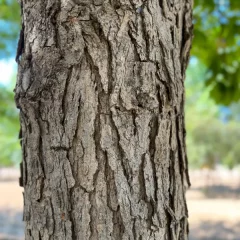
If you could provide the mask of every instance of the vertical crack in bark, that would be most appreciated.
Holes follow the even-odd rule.
[[[185,167],[184,172],[186,177],[187,187],[190,187],[191,185],[190,177],[189,174],[188,163],[188,159],[186,145],[186,136],[185,121],[184,115],[182,116],[183,132],[183,148],[185,155],[184,153],[185,161]],[[184,113],[184,102],[182,105],[182,110]],[[179,123],[179,129],[181,126],[179,121]],[[184,97],[183,98],[184,100]]]
[[[28,127],[27,118],[28,120],[27,115],[25,115],[23,108],[22,111],[20,113],[21,126],[23,127],[22,129],[23,133],[22,131],[23,140],[22,151],[23,160],[22,158],[23,166],[23,181],[24,189],[28,183],[29,179],[28,173],[28,169],[27,158],[28,158],[27,147],[29,145],[28,140],[28,133],[27,131]]]
[[[147,217],[146,222],[147,220],[148,229],[151,230],[151,227],[154,225],[152,220],[154,212],[154,203],[153,199],[148,199],[146,189],[145,179],[144,176],[145,158],[146,153],[145,152],[142,156],[141,163],[139,167],[139,176],[138,174],[139,180],[140,195],[140,199],[141,199],[146,203],[148,211]]]
[[[42,138],[40,134],[39,143],[39,163],[42,170],[42,175],[43,173],[42,177],[41,175],[39,176],[38,181],[40,181],[39,197],[40,198],[36,200],[39,202],[40,202],[42,198],[44,190],[44,180],[46,177],[45,171],[44,168],[44,158],[43,154],[44,150],[43,149]]]
[[[133,225],[132,229],[134,240],[137,240],[137,237],[138,235],[136,231],[136,219],[134,216],[133,220],[133,224],[132,227]]]
[[[22,156],[20,164],[20,173],[19,182],[19,186],[22,187],[24,186],[23,175],[23,153]],[[23,138],[22,133],[22,127],[20,126],[19,134],[18,137],[20,144],[21,148],[23,148],[23,143],[22,143],[23,141],[22,136]]]
[[[150,123],[150,132],[149,136],[150,142],[149,147],[150,159],[152,166],[153,170],[154,186],[155,199],[154,200],[156,203],[158,200],[158,196],[157,192],[158,188],[158,183],[156,171],[155,160],[154,162],[156,147],[156,138],[158,134],[159,126],[159,122],[158,116],[154,115],[151,120]]]
[[[107,71],[108,71],[107,77],[108,75],[108,93],[110,94],[112,92],[113,88],[114,79],[113,75],[112,64],[113,60],[112,58],[113,50],[111,44],[112,43],[108,40],[107,36],[105,36],[102,24],[101,23],[97,17],[92,14],[90,14],[90,18],[92,21],[92,25],[98,35],[101,42],[105,43],[105,44],[107,48],[107,53],[108,67]],[[107,96],[109,100],[109,95]],[[108,102],[109,104],[109,101]]]
[[[182,65],[181,66],[181,72],[184,80],[186,70],[190,57],[190,51],[192,43],[193,33],[192,14],[192,5],[193,5],[192,1],[186,0],[184,6],[183,17],[182,21],[183,21],[182,25],[181,34],[182,39],[181,40],[180,57]]]
[[[123,238],[123,236],[125,229],[122,217],[121,215],[120,206],[118,205],[117,209],[118,210],[113,212],[113,222],[114,226],[113,227],[113,234],[112,232],[113,239],[118,239],[118,238],[122,240]]]
[[[142,22],[141,20],[143,34],[146,45],[146,57],[147,59],[145,60],[150,60],[150,46],[149,37],[146,24],[145,21],[146,21],[144,11],[141,11],[140,15],[142,18]]]
[[[74,203],[75,205],[73,194],[75,188],[74,187],[70,189],[69,190],[69,199],[70,207],[69,214],[69,218],[71,222],[71,227],[72,239],[78,239],[77,236],[77,231],[75,229],[76,222],[74,220],[73,209]]]
[[[109,198],[112,196],[117,197],[117,191],[115,182],[114,171],[112,171],[108,161],[107,153],[105,153],[105,160],[106,158],[105,165],[105,172],[104,172],[106,184],[107,186],[107,204],[108,208],[112,211],[113,217],[112,219],[113,223],[113,228],[112,235],[113,239],[117,239],[118,238],[122,239],[122,238],[124,231],[124,225],[123,220],[121,214],[120,207],[118,204],[117,209],[113,209],[113,207],[111,201],[118,200]]]
[[[170,121],[169,122],[169,134],[170,132],[169,140],[168,145],[169,143],[169,166],[168,170],[169,178],[169,187],[168,191],[169,195],[169,206],[172,210],[174,207],[174,203],[175,185],[176,184],[175,179],[176,169],[174,168],[175,164],[175,161],[177,161],[177,159],[175,159],[175,153],[173,149],[172,150],[172,145],[177,143],[174,142],[176,138],[175,137],[174,135],[177,134],[173,128],[173,121],[175,121],[175,119],[174,119]],[[173,117],[175,118],[174,114]],[[170,119],[172,118],[171,116]],[[173,142],[175,143],[172,143]],[[178,169],[177,170],[178,172]]]
[[[111,169],[109,165],[108,160],[107,152],[105,150],[104,153],[105,159],[104,172],[104,176],[106,184],[107,192],[107,205],[111,211],[115,211],[114,210],[111,205],[111,201],[110,197],[111,191],[110,186],[112,178],[114,179],[113,174],[114,176],[114,172]],[[113,191],[115,190],[114,188]]]
[[[139,190],[140,195],[139,198],[146,202],[148,202],[147,194],[146,193],[146,189],[144,176],[144,172],[145,158],[146,153],[145,152],[142,156],[141,161],[139,168],[139,175],[138,173],[139,184],[140,192]]]
[[[78,108],[77,113],[76,119],[77,117],[77,119],[75,131],[73,134],[72,142],[70,146],[70,148],[68,152],[68,154],[70,150],[75,152],[72,153],[75,154],[76,154],[75,151],[77,142],[79,141],[78,136],[79,126],[80,128],[81,112],[80,108],[81,106],[81,96],[80,96]],[[75,162],[75,158],[74,157],[70,158],[69,156],[69,160],[72,167],[72,173],[75,180],[75,186],[80,186],[78,172],[79,174],[78,170],[79,166],[79,162]],[[83,153],[82,157],[84,157],[84,148],[82,144],[82,142],[80,142],[82,147]]]
[[[129,28],[128,35],[131,40],[134,50],[135,61],[137,62],[139,61],[140,63],[141,59],[140,54],[139,55],[138,48],[138,44],[136,40],[133,36]]]
[[[96,202],[95,195],[94,191],[90,193],[89,197],[91,205],[90,212],[89,211],[90,219],[90,230],[91,234],[89,238],[89,240],[93,240],[98,239],[98,233],[96,229],[96,221],[97,211],[95,205],[96,207]]]
[[[183,185],[184,183],[184,178],[183,174],[185,174],[185,154],[182,150],[182,147],[183,143],[180,136],[182,134],[182,130],[179,127],[179,121],[181,116],[177,116],[175,121],[177,136],[176,135],[177,143],[178,148],[177,146],[179,161],[179,170],[178,170],[181,176],[181,181]]]
[[[186,180],[186,183],[189,188],[191,185],[189,177],[188,169],[187,156],[186,149],[184,132],[187,130],[185,130],[184,121],[184,117],[181,115],[179,115],[176,119],[177,136],[178,147],[178,151],[180,162],[179,167],[180,165],[180,171],[183,185],[183,187],[185,183],[184,180]]]
[[[20,180],[22,177],[22,187],[23,185],[24,189],[27,183],[28,178],[27,173],[28,175],[27,171],[26,160],[27,155],[26,151],[27,141],[26,130],[26,126],[25,117],[23,111],[21,111],[20,114],[20,126],[21,124],[20,135],[21,139],[20,141],[22,152],[22,161],[20,165],[21,168],[22,166],[21,172],[21,176]]]
[[[159,63],[157,63],[156,66],[157,67],[157,71],[155,75],[160,84],[161,84],[159,87],[157,84],[157,90],[161,90],[160,87],[162,85],[163,86],[165,91],[164,92],[164,93],[167,98],[167,103],[170,103],[171,99],[171,92],[169,88],[170,88],[169,83],[161,79],[160,74],[158,74],[162,71],[164,71],[165,74],[165,71],[160,69],[159,65],[161,64]],[[160,113],[162,113],[162,110],[164,106],[162,102],[162,99],[164,98],[163,94],[161,97],[160,95],[160,91],[158,91],[158,93],[157,97],[158,97]],[[163,63],[164,68],[166,68],[166,67]]]
[[[166,116],[167,123],[166,132],[169,132],[169,138],[165,140],[169,147],[167,149],[169,155],[168,164],[168,169],[166,169],[166,170],[168,174],[168,179],[163,179],[163,183],[164,181],[168,182],[168,189],[165,190],[165,199],[163,204],[165,212],[166,220],[166,227],[168,239],[175,239],[173,235],[173,225],[171,225],[175,222],[174,215],[172,208],[174,205],[174,198],[173,193],[170,188],[174,189],[174,186],[175,182],[173,181],[175,172],[174,169],[174,161],[175,161],[173,152],[171,149],[171,143],[174,139],[172,135],[172,128],[171,121],[168,119],[171,119],[171,114],[168,112]]]
[[[169,195],[169,202],[168,204],[166,213],[168,214],[168,226],[170,226],[174,224],[176,220],[175,215],[175,210],[176,212],[175,206],[174,204],[177,192],[176,193],[176,188],[177,180],[175,176],[177,173],[178,169],[175,169],[175,161],[177,161],[177,159],[175,159],[174,153],[175,152],[170,149],[170,157],[169,174],[169,187],[168,191]],[[172,211],[172,215],[171,213]]]
[[[56,232],[55,231],[55,226],[56,222],[55,217],[54,209],[52,201],[52,198],[49,198],[49,202],[51,204],[49,204],[51,209],[52,215],[53,224],[52,225],[52,233]]]
[[[114,121],[114,117],[112,115],[113,113],[111,112],[110,116],[111,124],[113,131],[115,134],[117,138],[116,142],[117,148],[119,151],[119,158],[121,162],[122,170],[123,168],[123,173],[129,185],[131,191],[132,188],[131,185],[132,180],[132,176],[133,176],[129,165],[127,161],[129,161],[128,160],[125,155],[125,153],[120,143],[120,139],[121,139],[118,129]]]
[[[46,6],[46,14],[47,14],[51,24],[52,24],[54,31],[54,43],[56,47],[56,48],[60,48],[61,45],[59,44],[58,31],[57,20],[59,13],[61,9],[61,2],[59,1],[55,1],[51,3],[51,5],[47,8]]]
[[[90,224],[91,234],[89,239],[92,240],[98,239],[97,221],[98,215],[96,199],[96,192],[97,178],[100,171],[100,167],[101,165],[99,156],[101,151],[100,144],[100,137],[101,139],[100,132],[101,128],[100,123],[101,103],[100,105],[100,95],[103,90],[100,79],[98,68],[95,66],[91,56],[87,50],[87,48],[85,48],[85,53],[88,63],[92,69],[92,72],[95,73],[96,86],[97,86],[96,92],[98,99],[97,108],[97,112],[95,117],[94,126],[94,135],[95,153],[95,157],[98,164],[98,168],[95,173],[93,177],[93,184],[94,188],[92,192],[90,194],[90,201],[91,205],[90,212]]]
[[[63,94],[62,99],[62,109],[63,115],[61,120],[61,124],[62,124],[64,128],[65,126],[64,122],[65,124],[66,111],[67,95],[68,97],[67,92],[69,87],[73,72],[74,66],[71,66],[68,71],[67,77],[65,81],[65,85]]]
[[[156,86],[157,94],[157,98],[159,106],[159,110],[158,108],[159,112],[160,115],[162,113],[163,105],[163,104],[160,93],[160,86],[158,83]],[[157,74],[156,75],[157,80],[159,78]]]
[[[137,115],[136,110],[133,109],[131,115],[132,113],[132,117],[134,129],[134,137],[137,133],[137,128],[136,121]]]
[[[46,178],[44,163],[44,159],[43,152],[44,154],[43,141],[42,137],[43,135],[42,133],[40,119],[38,119],[39,131],[39,140],[38,138],[39,143],[38,150],[38,154],[39,158],[38,159],[40,167],[40,170],[41,174],[40,174],[42,178]],[[38,110],[39,112],[39,109]],[[39,114],[40,116],[40,113]]]

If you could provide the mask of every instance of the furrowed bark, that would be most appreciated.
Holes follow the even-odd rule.
[[[136,0],[65,0],[32,1],[22,0],[24,45],[19,60],[18,76],[15,92],[16,105],[20,110],[22,135],[23,169],[24,203],[25,239],[38,239],[123,240],[187,239],[188,232],[187,211],[185,191],[189,184],[185,143],[184,114],[184,80],[192,36],[192,4],[190,0],[161,1],[153,0],[146,1]]]

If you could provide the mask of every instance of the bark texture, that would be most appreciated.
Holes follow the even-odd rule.
[[[22,12],[23,30],[18,52],[19,65],[17,82],[15,90],[17,107],[20,108],[22,135],[24,203],[25,239],[84,240],[180,240],[187,239],[188,229],[185,189],[189,184],[185,144],[184,113],[184,77],[188,59],[192,35],[192,0],[40,0],[22,0]]]

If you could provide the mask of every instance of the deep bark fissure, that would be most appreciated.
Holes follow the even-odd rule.
[[[142,19],[142,21],[141,22],[143,31],[144,39],[146,46],[146,59],[147,61],[151,60],[149,56],[150,56],[150,51],[149,47],[150,49],[149,45],[150,46],[148,33],[147,32],[145,22],[145,16],[143,10],[142,10],[140,14],[140,15]]]
[[[68,69],[67,77],[65,81],[65,85],[62,99],[62,109],[63,115],[61,121],[61,123],[64,127],[65,123],[64,125],[66,114],[66,108],[65,103],[66,105],[66,100],[68,88],[70,81],[70,80],[72,77],[73,70],[75,66],[71,66],[69,70]]]
[[[118,129],[114,122],[112,114],[110,116],[111,121],[111,125],[116,136],[117,136],[117,140],[116,141],[117,147],[119,151],[119,156],[124,175],[130,187],[131,188],[130,182],[131,184],[131,179],[132,173],[130,172],[130,168],[127,162],[124,151],[120,143],[120,135],[118,131]]]
[[[76,222],[74,221],[73,210],[73,204],[74,206],[73,197],[73,189],[74,191],[73,187],[71,190],[70,188],[69,194],[70,202],[70,206],[71,208],[69,212],[69,218],[72,224],[71,225],[72,239],[77,239],[77,233],[75,229]]]
[[[124,226],[120,210],[120,206],[118,205],[117,211],[114,211],[113,214],[113,224],[114,222],[112,237],[113,235],[113,239],[118,239],[116,238],[122,239],[125,228],[124,230]]]
[[[158,120],[159,122],[158,116],[153,116],[152,121],[150,123],[150,136],[149,134],[150,142],[149,146],[150,158],[151,164],[153,169],[154,185],[154,201],[156,201],[158,200],[157,195],[158,183],[157,178],[156,169],[154,161],[155,154],[156,148],[156,138],[158,133],[159,125]]]

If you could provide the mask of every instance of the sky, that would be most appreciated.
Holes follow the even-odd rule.
[[[16,73],[17,65],[14,58],[9,58],[11,59],[4,60],[0,60],[0,84],[7,86],[10,82],[15,73]]]

